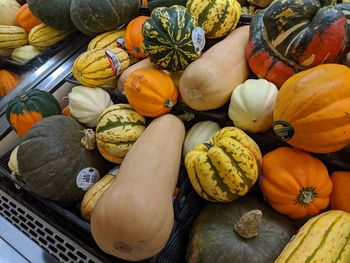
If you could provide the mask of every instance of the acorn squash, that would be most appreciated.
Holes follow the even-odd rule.
[[[41,51],[34,47],[30,45],[24,45],[26,46],[19,47],[13,50],[13,51],[11,54],[11,59],[18,62],[23,63],[33,58],[41,53]]]
[[[33,28],[38,25],[42,23],[39,19],[35,17],[29,9],[28,4],[26,3],[19,9],[16,15],[16,19],[19,25],[27,32],[28,32]]]
[[[346,212],[350,213],[350,192],[346,190],[349,189],[350,185],[350,172],[348,171],[336,171],[331,174],[331,180],[333,184],[333,188],[332,192],[330,196],[330,202],[332,209],[338,210],[342,210]]]
[[[6,70],[0,70],[0,96],[4,96],[11,92],[19,83],[21,79],[19,75],[16,74]]]
[[[9,25],[13,26],[17,25],[16,17],[16,13],[17,13],[21,6],[14,0],[0,0],[0,8],[1,12],[0,21],[0,25]]]

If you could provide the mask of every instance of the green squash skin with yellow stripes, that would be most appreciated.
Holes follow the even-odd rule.
[[[116,104],[109,107],[103,112],[99,118],[96,129],[96,140],[97,146],[102,156],[108,161],[116,163],[120,163],[133,144],[139,137],[145,129],[146,122],[144,117],[139,114],[128,104]]]
[[[176,5],[169,8],[164,7],[160,7],[153,10],[149,19],[142,25],[142,33],[144,37],[143,50],[150,58],[151,62],[155,67],[163,70],[174,71],[183,70],[193,61],[200,56],[196,51],[192,39],[192,31],[197,25],[193,15],[183,6]]]
[[[290,241],[276,260],[275,263],[297,263],[301,262],[305,263],[318,262],[327,262],[346,263],[350,262],[350,214],[346,212],[338,210],[331,210],[312,218],[304,224],[295,237]]]
[[[204,29],[207,38],[219,38],[227,35],[235,29],[237,25],[240,18],[241,12],[241,7],[239,3],[235,0],[189,0],[187,3],[187,8],[195,17],[198,23],[198,25]]]
[[[262,159],[260,149],[251,138],[238,128],[232,127],[225,127],[218,132],[215,136],[206,143],[198,145],[185,155],[185,165],[192,185],[198,194],[206,200],[214,202],[229,202],[233,201],[239,197],[245,195],[255,183],[261,170]]]

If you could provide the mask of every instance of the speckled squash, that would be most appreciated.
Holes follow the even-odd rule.
[[[196,146],[189,152],[185,155],[185,165],[192,185],[198,194],[206,200],[215,202],[229,202],[233,201],[239,197],[245,195],[248,191],[256,182],[262,165],[262,158],[260,150],[256,143],[247,135],[239,129],[234,127],[225,127],[218,132],[214,137],[207,142]]]
[[[128,104],[116,104],[109,107],[104,111],[102,113],[99,118],[96,129],[96,140],[97,146],[102,156],[109,161],[115,163],[121,163],[124,157],[133,144],[143,132],[145,129],[145,118],[132,109],[132,107]]]
[[[238,23],[240,17],[241,11],[241,7],[239,3],[235,0],[188,0],[186,6],[189,11],[193,14],[198,23],[198,25],[204,29],[206,37],[209,38],[219,38],[228,35],[231,31],[235,29]]]
[[[254,16],[250,25],[250,36],[246,51],[247,59],[251,70],[258,76],[274,83],[279,87],[290,77],[297,72],[316,66],[323,63],[332,63],[337,61],[344,53],[347,41],[346,39],[347,29],[347,19],[341,8],[331,5],[323,7],[318,0],[303,1],[291,0],[282,0],[280,1],[274,1],[271,5]]]
[[[200,50],[197,50],[192,39],[192,32],[197,25],[194,17],[185,7],[176,5],[169,8],[164,7],[160,7],[153,10],[149,19],[142,25],[142,33],[144,37],[144,43],[143,47],[145,54],[149,56],[153,65],[158,68],[170,71],[174,71],[183,70],[200,55]]]
[[[22,28],[18,26],[10,26],[0,25],[0,49],[12,49],[26,45],[28,42],[28,36],[25,30]]]
[[[296,236],[289,242],[275,262],[275,263],[298,262],[329,262],[346,263],[350,262],[350,245],[349,241],[350,235],[350,215],[349,213],[337,210],[332,210],[321,214],[307,221],[298,232]]]
[[[74,76],[82,85],[86,86],[95,87],[99,87],[108,83],[111,81],[116,80],[116,77],[122,73],[130,64],[129,55],[123,49],[113,46],[106,49],[95,49],[89,50],[81,54],[75,61],[73,65],[72,72]]]

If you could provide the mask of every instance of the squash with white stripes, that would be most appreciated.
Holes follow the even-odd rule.
[[[279,87],[290,77],[297,72],[325,63],[333,63],[338,61],[340,57],[344,54],[347,43],[347,31],[350,27],[347,23],[347,12],[345,7],[340,5],[332,6],[322,6],[319,0],[282,0],[275,1],[267,8],[258,13],[251,21],[250,36],[246,52],[248,62],[251,69],[258,77],[266,79],[272,82]]]

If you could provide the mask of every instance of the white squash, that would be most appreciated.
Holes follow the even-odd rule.
[[[17,153],[19,146],[16,146],[11,153],[10,158],[8,164],[9,169],[13,172],[14,172],[18,173],[19,171],[17,157]]]
[[[20,5],[16,0],[0,0],[0,25],[18,25],[17,21],[16,20],[16,15],[21,6]]]
[[[187,131],[183,147],[183,156],[184,156],[195,147],[195,146],[205,142],[211,138],[216,134],[216,132],[220,130],[220,126],[216,122],[210,121],[201,121],[203,122],[199,122],[194,125]]]
[[[274,84],[264,79],[249,79],[243,83],[237,86],[232,93],[228,113],[235,126],[243,130],[254,133],[263,132],[270,128],[273,122],[273,109],[277,98],[278,90]]]
[[[36,48],[30,45],[27,45],[14,49],[12,53],[11,54],[11,59],[18,62],[22,62],[22,63],[27,61],[40,54],[41,52]]]
[[[69,103],[69,108],[72,115],[80,122],[90,127],[96,127],[98,119],[101,113],[107,108],[113,104],[109,94],[101,88],[93,88],[82,86],[75,86],[72,90],[68,95]]]

